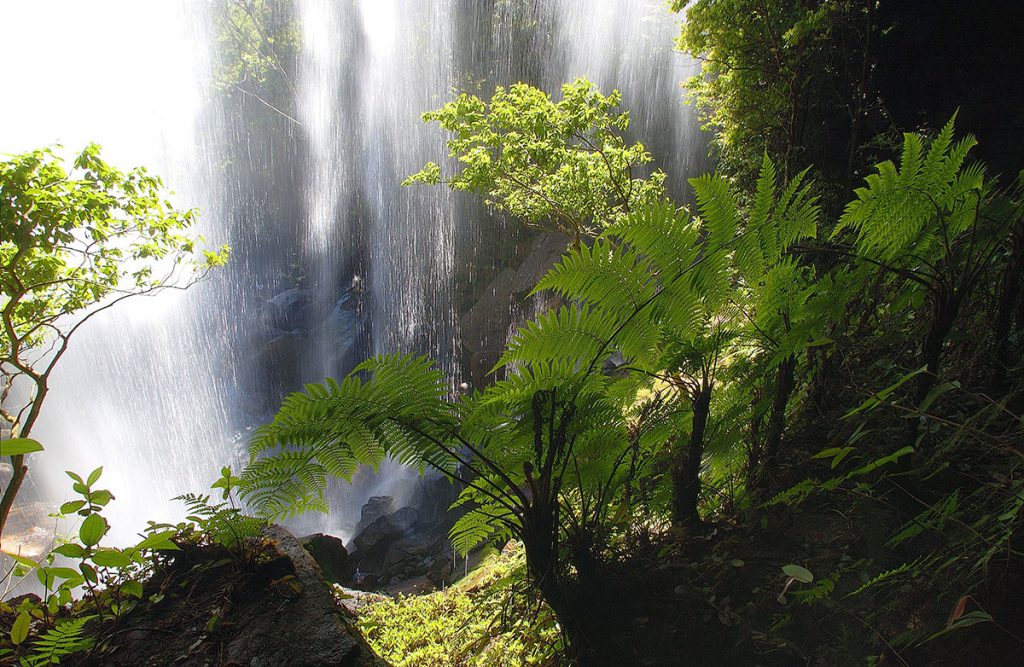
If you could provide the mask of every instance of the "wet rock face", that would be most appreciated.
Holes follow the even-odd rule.
[[[353,539],[353,543],[357,552],[361,557],[366,558],[383,555],[393,542],[402,536],[411,532],[416,528],[420,518],[419,513],[415,508],[406,507],[388,515],[382,516],[371,523]]]
[[[372,496],[368,500],[361,509],[361,516],[355,532],[359,533],[372,523],[381,517],[392,514],[395,510],[395,505],[394,498],[390,496]]]

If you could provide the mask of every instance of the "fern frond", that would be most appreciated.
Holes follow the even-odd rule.
[[[547,290],[552,290],[570,299],[601,306],[609,310],[635,309],[650,297],[654,288],[649,276],[650,272],[647,261],[633,249],[616,249],[607,238],[598,238],[592,248],[582,246],[565,255],[536,286],[532,293]]]
[[[690,222],[688,212],[684,209],[676,209],[669,202],[633,210],[622,223],[609,229],[606,234],[620,239],[649,261],[654,271],[662,283],[671,280],[691,267],[699,255],[701,248],[699,241],[699,228]]]
[[[327,510],[323,495],[328,477],[350,479],[359,464],[376,467],[388,455],[403,463],[419,467],[429,466],[450,472],[458,465],[450,453],[454,448],[441,446],[455,425],[455,411],[447,399],[447,390],[442,374],[427,358],[384,354],[361,363],[340,385],[332,380],[306,386],[306,391],[288,396],[272,422],[259,428],[250,443],[251,462],[242,475],[241,497],[263,515],[274,517],[289,516],[310,510]]]
[[[496,368],[516,362],[532,363],[566,360],[587,364],[604,349],[603,354],[609,355],[615,350],[607,345],[616,330],[618,320],[614,314],[599,308],[571,305],[544,314],[520,328],[510,341]]]
[[[32,647],[33,651],[26,661],[31,666],[57,664],[64,658],[89,649],[93,644],[93,639],[84,636],[84,626],[96,616],[86,615],[72,619],[64,620],[58,620],[55,626],[47,631],[35,641]]]
[[[739,203],[726,178],[718,174],[707,174],[700,177],[688,179],[694,190],[701,219],[710,236],[716,239],[718,247],[731,240],[736,234],[739,228]]]

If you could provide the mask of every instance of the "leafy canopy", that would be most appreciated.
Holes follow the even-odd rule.
[[[462,170],[446,178],[438,164],[430,162],[403,183],[446,183],[450,188],[484,195],[487,203],[522,220],[528,226],[562,232],[575,241],[618,220],[635,207],[660,200],[665,175],[658,170],[644,178],[638,170],[653,159],[640,142],[628,145],[623,135],[629,124],[628,112],[615,112],[622,99],[616,90],[606,97],[584,78],[562,86],[562,99],[556,103],[542,90],[523,83],[497,88],[489,101],[464,92],[439,110],[424,113],[423,120],[437,122],[452,135],[447,142],[450,157],[458,159]]]
[[[798,3],[780,0],[671,0],[672,11],[686,12],[676,47],[701,61],[702,72],[685,83],[691,99],[696,103],[708,128],[713,129],[724,167],[730,174],[751,179],[756,178],[761,156],[766,153],[780,164],[786,174],[797,139],[799,116],[797,111],[806,94],[811,70],[827,46],[836,2]]]
[[[168,284],[169,274],[178,264],[197,255],[197,239],[184,233],[195,222],[195,210],[179,211],[163,197],[161,180],[141,167],[124,173],[101,160],[98,144],[85,147],[69,172],[49,147],[12,157],[0,163],[0,305],[5,325],[0,333],[0,354],[5,363],[21,359],[26,348],[38,346],[53,332],[62,328],[58,320],[85,310],[112,295],[149,291]],[[224,263],[227,248],[216,252],[204,250],[194,268],[201,270]]]
[[[94,314],[128,296],[150,293],[169,286],[183,287],[226,261],[229,248],[212,251],[198,249],[199,238],[187,234],[196,217],[195,210],[177,210],[165,197],[161,180],[140,167],[123,173],[101,159],[99,146],[91,143],[75,159],[70,170],[49,147],[10,157],[0,162],[0,392],[0,417],[9,424],[14,435],[24,438],[30,433],[48,391],[48,376],[66,350],[71,335]],[[2,528],[27,469],[23,464],[25,453],[5,444],[15,472],[0,501],[0,524]],[[9,399],[16,382],[27,379],[29,392],[21,404]]]

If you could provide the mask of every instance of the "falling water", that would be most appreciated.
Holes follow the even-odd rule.
[[[111,523],[128,536],[148,519],[177,517],[181,509],[167,499],[181,493],[204,490],[224,463],[242,463],[247,430],[269,418],[284,393],[328,375],[341,375],[367,354],[410,350],[435,356],[453,387],[462,381],[471,351],[491,342],[467,314],[537,242],[469,197],[430,187],[401,188],[400,181],[430,160],[445,162],[444,135],[418,118],[463,86],[482,92],[523,79],[556,94],[561,83],[587,76],[605,92],[618,87],[632,119],[630,134],[650,147],[675,196],[685,197],[684,181],[704,168],[704,146],[689,108],[682,106],[679,83],[694,72],[693,64],[671,50],[677,23],[659,0],[301,0],[293,8],[302,41],[288,83],[294,94],[290,108],[273,114],[256,101],[214,87],[215,25],[207,3],[75,2],[51,0],[0,7],[0,48],[7,63],[28,62],[33,68],[9,68],[4,90],[21,103],[0,106],[0,152],[15,152],[61,140],[70,150],[93,140],[104,144],[106,158],[120,166],[145,164],[175,187],[179,206],[200,208],[207,241],[234,245],[231,266],[189,291],[133,301],[105,313],[80,331],[57,371],[36,435],[48,448],[32,468],[30,494],[56,502],[67,495],[59,470],[105,466],[105,481],[120,499],[111,506]],[[399,495],[413,484],[411,475],[392,464],[375,479],[364,473],[354,489],[334,488],[332,518],[305,519],[300,528],[347,533],[369,494]],[[502,337],[519,306],[501,298],[485,318]]]

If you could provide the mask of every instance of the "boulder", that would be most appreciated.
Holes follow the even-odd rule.
[[[326,580],[332,583],[340,583],[346,580],[348,553],[341,539],[331,535],[318,533],[299,538],[299,542],[314,559],[320,567]]]
[[[383,516],[392,514],[395,511],[394,506],[394,498],[390,496],[373,496],[362,506],[361,511],[360,519],[356,529],[356,535],[376,520]]]
[[[338,602],[334,588],[328,583],[315,560],[286,529],[276,526],[265,529],[255,561],[247,562],[231,558],[225,566],[225,550],[215,547],[194,547],[175,556],[168,571],[160,571],[145,585],[146,595],[129,619],[129,631],[114,634],[112,640],[88,663],[118,666],[161,665],[205,666],[214,664],[254,667],[300,666],[375,667],[384,664],[359,635],[350,612]],[[149,602],[150,593],[166,592],[159,602]]]
[[[357,551],[363,559],[371,556],[384,554],[393,541],[412,531],[419,521],[419,513],[415,508],[405,507],[389,515],[378,518],[369,525],[354,538],[353,543]]]
[[[262,309],[265,320],[268,325],[282,332],[290,332],[308,328],[308,312],[310,305],[310,299],[307,291],[299,288],[292,288],[277,294],[268,301]]]

